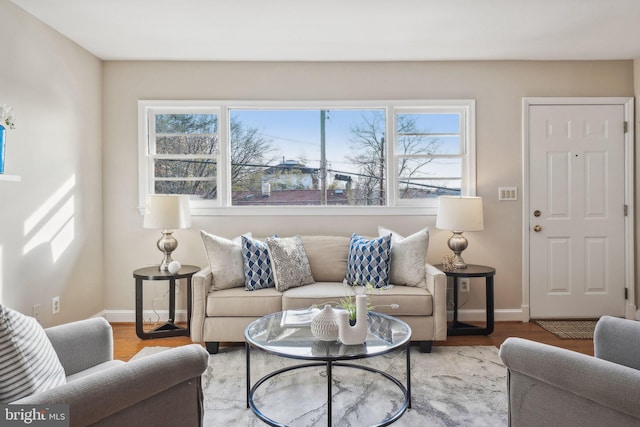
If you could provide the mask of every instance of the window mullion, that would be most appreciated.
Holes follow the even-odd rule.
[[[396,110],[391,106],[387,106],[386,113],[387,119],[386,130],[388,142],[387,145],[387,163],[386,167],[387,173],[387,185],[388,205],[393,207],[397,206],[398,196],[398,179],[397,166],[398,160],[396,150],[397,143],[396,126]]]
[[[220,105],[219,114],[220,119],[218,129],[218,137],[220,142],[218,154],[219,158],[217,171],[218,193],[218,198],[217,205],[223,207],[231,207],[231,201],[232,184],[231,177],[232,172],[231,163],[231,139],[230,122],[229,107],[226,105]]]

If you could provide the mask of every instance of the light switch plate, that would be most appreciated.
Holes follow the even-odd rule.
[[[517,187],[499,187],[499,200],[502,201],[516,201],[517,199]]]

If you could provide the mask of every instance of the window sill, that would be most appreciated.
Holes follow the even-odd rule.
[[[319,206],[309,207],[276,207],[263,206],[259,207],[237,207],[215,208],[191,208],[192,216],[435,216],[437,213],[437,207],[416,206],[396,207],[334,207],[330,206],[324,207]],[[140,213],[144,215],[144,207],[139,207]]]

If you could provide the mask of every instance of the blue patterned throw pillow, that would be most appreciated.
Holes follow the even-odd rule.
[[[275,282],[273,277],[271,264],[268,252],[268,247],[266,243],[261,241],[252,239],[241,235],[242,241],[243,267],[245,279],[245,286],[246,290],[251,291],[271,287],[275,287]]]
[[[368,283],[377,288],[384,287],[389,284],[389,276],[391,245],[391,234],[371,240],[365,238],[354,233],[351,238],[347,264],[347,272],[345,278],[348,284],[366,285]]]

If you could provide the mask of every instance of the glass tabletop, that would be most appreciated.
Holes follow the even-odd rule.
[[[344,345],[339,340],[330,342],[318,340],[311,334],[310,321],[299,324],[288,324],[286,312],[278,312],[258,319],[248,325],[244,332],[247,342],[254,346],[271,353],[291,358],[310,360],[342,360],[366,358],[390,352],[404,345],[411,339],[411,328],[404,322],[391,316],[375,312],[369,312],[368,321],[368,333],[365,343],[360,345]]]

